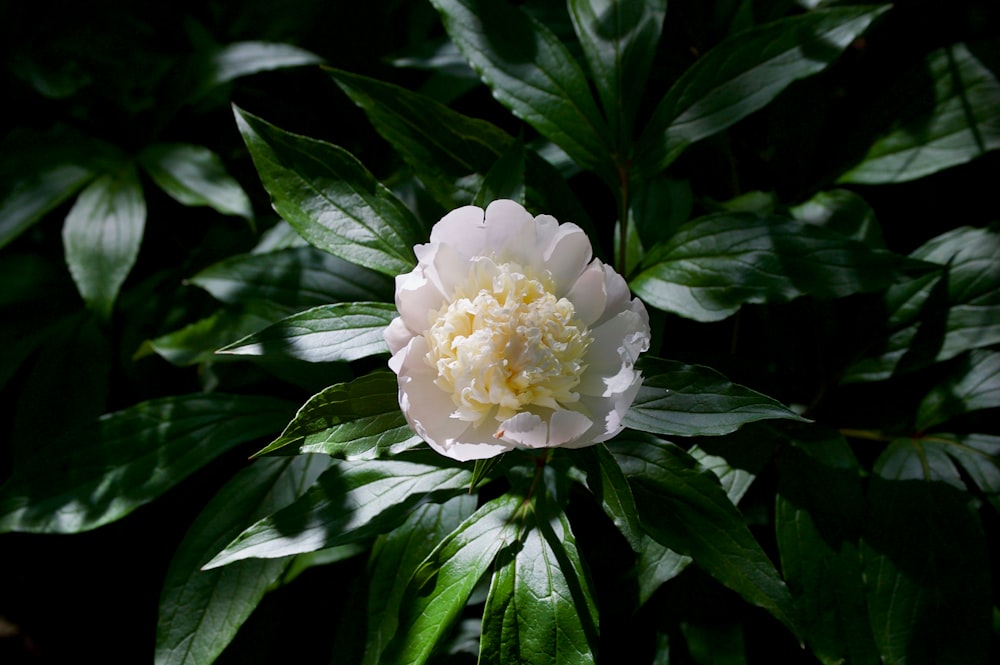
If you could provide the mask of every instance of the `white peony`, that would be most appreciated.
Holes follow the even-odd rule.
[[[485,210],[469,205],[450,212],[433,227],[429,243],[414,247],[418,263],[413,271],[396,277],[396,303],[399,314],[386,329],[385,338],[393,355],[388,364],[398,376],[400,406],[411,428],[439,453],[460,461],[492,457],[515,448],[582,447],[610,439],[623,429],[622,420],[641,384],[641,373],[633,367],[639,354],[648,349],[650,334],[647,312],[639,299],[632,299],[626,281],[609,266],[592,257],[592,245],[584,231],[572,223],[561,224],[548,214],[534,217],[514,201],[497,200]]]

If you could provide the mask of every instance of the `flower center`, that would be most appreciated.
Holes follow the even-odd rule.
[[[574,391],[585,367],[581,360],[591,341],[588,329],[574,318],[574,305],[565,298],[557,299],[543,281],[527,276],[517,263],[496,263],[485,260],[475,262],[469,279],[457,289],[450,303],[442,307],[425,336],[430,349],[426,361],[437,370],[436,385],[451,395],[456,407],[453,417],[479,424],[492,414],[497,421],[504,421],[526,407],[535,406],[556,409],[580,399]]]

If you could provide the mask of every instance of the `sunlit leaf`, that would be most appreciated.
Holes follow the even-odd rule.
[[[144,149],[137,160],[160,188],[180,203],[189,206],[208,206],[223,214],[241,216],[248,219],[252,218],[253,214],[250,202],[242,188],[226,171],[221,159],[207,147],[178,143],[156,143]]]
[[[820,72],[836,59],[846,47],[858,37],[887,6],[874,8],[862,6],[813,11],[749,29],[729,37],[699,59],[673,85],[659,104],[638,142],[637,170],[645,176],[655,174],[672,162],[689,144],[718,132],[765,106],[794,81]]]
[[[889,325],[893,331],[878,356],[861,360],[846,371],[844,381],[871,381],[887,379],[896,372],[918,369],[931,363],[948,360],[965,351],[1000,343],[1000,227],[994,225],[984,229],[960,227],[931,240],[910,254],[912,258],[940,265],[943,270],[926,274],[891,287],[885,297]]]
[[[276,69],[322,63],[322,58],[313,53],[289,44],[258,41],[242,41],[225,45],[197,54],[193,61],[191,76],[192,80],[190,89],[182,91],[192,99],[196,99],[215,88],[240,77]]]
[[[729,382],[725,377],[710,368],[655,358],[644,358],[641,365],[644,376],[642,386],[624,420],[625,425],[633,429],[675,436],[716,436],[733,432],[746,423],[772,418],[802,420],[802,418],[775,400],[743,386]]]
[[[320,453],[344,457],[348,459],[365,459],[400,452],[421,442],[409,428],[398,404],[398,389],[396,376],[389,372],[374,372],[347,383],[333,385],[314,396],[302,407],[278,438],[257,454],[275,454]]]
[[[398,313],[394,304],[355,302],[318,306],[292,315],[221,349],[219,353],[239,355],[289,357],[311,362],[349,361],[388,351],[383,335],[384,329]]]
[[[859,163],[839,178],[840,182],[873,184],[908,181],[966,162],[988,151],[1000,148],[1000,82],[989,69],[976,59],[963,43],[932,51],[924,66],[931,80],[912,82],[910,88],[902,92],[910,101],[911,108],[920,108],[924,89],[911,89],[917,85],[930,85],[930,109],[916,117],[907,118],[901,125],[876,141]]]
[[[205,318],[177,330],[148,341],[148,349],[175,365],[186,366],[217,360],[216,351],[221,347],[265,327],[288,315],[288,309],[266,302],[252,302],[244,305],[221,309]],[[141,349],[140,354],[147,352]]]
[[[218,394],[193,394],[152,400],[105,416],[91,429],[67,434],[65,439],[52,443],[52,454],[36,458],[18,469],[0,491],[0,531],[22,531],[52,533],[70,533],[92,529],[122,517],[160,495],[231,448],[277,430],[289,418],[294,407],[286,401],[262,397]]]
[[[745,213],[718,213],[693,220],[679,229],[671,239],[649,250],[631,286],[642,299],[653,306],[698,321],[714,321],[726,318],[748,303],[783,302],[807,294],[827,298],[835,298],[885,288],[898,278],[902,269],[915,265],[904,258],[885,251],[872,249],[864,244],[818,226],[780,217],[766,217]]]
[[[410,270],[415,263],[411,248],[423,238],[423,232],[413,214],[356,159],[342,148],[320,141],[286,132],[238,108],[235,112],[238,126],[276,211],[299,231],[312,245],[350,262],[393,276]]]
[[[471,476],[469,470],[432,464],[442,458],[434,454],[430,457],[409,454],[388,460],[339,461],[322,475],[317,482],[301,499],[246,529],[204,567],[210,569],[248,558],[276,558],[361,541],[387,532],[397,527],[413,509],[427,501],[444,501],[466,489]]]
[[[978,349],[971,352],[960,361],[945,379],[928,393],[918,408],[916,418],[916,428],[921,431],[946,421],[953,417],[978,410],[1000,407],[1000,352],[994,352],[983,349]]]
[[[217,493],[188,530],[171,563],[161,594],[155,660],[156,665],[209,665],[220,654],[272,585],[276,583],[289,566],[289,559],[243,561],[218,570],[201,571],[200,566],[239,533],[248,520],[259,519],[283,507],[301,495],[331,462],[316,455],[279,460],[260,460],[239,473]]]
[[[499,553],[484,611],[480,655],[480,663],[523,663],[560,665],[565,664],[589,665],[595,662],[597,631],[597,609],[568,520],[562,511],[538,497],[536,511],[526,511],[518,536],[518,544]]]
[[[766,609],[794,633],[799,631],[793,600],[788,589],[761,547],[752,536],[739,512],[726,495],[713,473],[700,467],[694,459],[672,444],[657,439],[634,436],[617,438],[610,447],[631,483],[643,528],[658,542],[676,552],[691,556],[700,567],[750,602]]]
[[[855,193],[843,188],[820,192],[807,201],[792,208],[790,212],[794,218],[812,224],[823,226],[847,237],[864,243],[870,247],[881,249],[886,247],[879,224],[870,205]]]
[[[606,116],[619,146],[625,146],[632,136],[634,117],[645,89],[645,83],[657,46],[667,8],[667,0],[656,0],[652,2],[630,2],[626,0],[571,0],[567,5]]]
[[[302,308],[337,302],[364,301],[391,301],[394,288],[392,279],[380,273],[363,268],[310,246],[281,249],[274,251],[233,256],[200,271],[187,281],[206,290],[222,302],[235,303],[262,300],[272,301],[289,307]]]
[[[516,541],[518,528],[513,518],[523,499],[512,493],[507,493],[486,503],[439,544],[417,569],[411,578],[400,606],[399,627],[382,658],[382,662],[400,665],[422,665],[455,621],[476,585],[489,568],[500,550]]]
[[[137,259],[146,221],[146,206],[138,176],[132,164],[120,168],[117,172],[100,176],[84,189],[68,214],[63,227],[63,242],[68,266],[79,291],[87,305],[104,317],[109,316],[121,287]]]
[[[442,504],[427,504],[418,509],[397,529],[377,539],[372,553],[367,613],[368,618],[367,645],[363,665],[376,665],[384,648],[397,631],[399,607],[410,579],[420,564],[436,546],[473,514],[476,508],[477,496],[470,494],[461,494]]]
[[[594,171],[613,182],[616,174],[611,168],[611,154],[609,130],[593,99],[584,73],[559,39],[545,26],[518,8],[504,3],[481,0],[431,0],[441,15],[446,31],[499,101],[543,135],[558,145],[583,167]],[[494,26],[503,26],[504,30],[495,30]]]

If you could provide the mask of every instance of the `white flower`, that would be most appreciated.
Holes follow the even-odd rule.
[[[623,429],[622,420],[641,384],[641,374],[633,367],[639,353],[648,349],[650,335],[647,312],[639,299],[632,299],[624,278],[592,255],[591,243],[582,228],[546,215],[532,216],[514,201],[498,200],[483,209],[469,205],[450,212],[433,227],[428,244],[415,246],[418,265],[411,272],[396,277],[397,316],[386,329],[385,338],[393,355],[388,365],[398,376],[400,406],[411,428],[439,453],[460,461],[492,457],[515,448],[585,447],[611,438]]]

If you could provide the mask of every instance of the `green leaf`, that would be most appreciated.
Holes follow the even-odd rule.
[[[431,0],[441,15],[446,31],[482,79],[492,90],[495,98],[544,136],[558,145],[582,167],[596,172],[610,182],[617,182],[611,163],[610,132],[593,99],[585,75],[559,39],[543,25],[518,8],[504,3],[481,0]]]
[[[154,499],[226,451],[277,429],[288,417],[293,407],[287,402],[271,398],[217,394],[192,394],[148,401],[102,417],[92,429],[69,434],[62,440],[52,443],[52,455],[39,456],[18,469],[0,491],[0,532],[72,533],[89,530],[118,519]]]
[[[659,104],[637,144],[636,169],[646,177],[665,169],[689,144],[717,133],[765,106],[794,81],[821,72],[882,13],[886,7],[846,7],[813,11],[752,28],[729,37],[696,61],[673,85]]]
[[[990,70],[974,57],[963,43],[935,50],[927,56],[923,74],[930,77],[933,90],[924,92],[926,83],[922,78],[914,84],[896,94],[906,96],[909,108],[926,108],[920,101],[925,93],[931,96],[927,113],[909,118],[873,144],[859,163],[839,178],[839,182],[872,184],[908,181],[969,161],[988,151],[1000,148],[1000,83]]]
[[[244,305],[223,309],[178,330],[160,336],[147,342],[148,348],[172,364],[179,366],[186,366],[220,360],[215,351],[222,346],[267,326],[287,315],[288,309],[266,302],[252,302]],[[146,353],[144,348],[139,354]]]
[[[536,511],[526,511],[516,545],[499,553],[484,611],[479,661],[484,664],[503,663],[530,663],[534,665],[593,664],[596,656],[597,610],[568,520],[562,510],[538,497]]]
[[[567,6],[605,113],[619,146],[627,147],[632,135],[633,124],[660,36],[667,7],[667,0],[655,0],[651,2],[631,2],[624,0],[571,0]]]
[[[61,124],[41,133],[15,128],[0,142],[0,248],[4,247],[55,208],[68,199],[98,174],[116,168],[124,159],[117,147],[75,132]]]
[[[392,372],[374,372],[347,383],[333,385],[314,396],[302,407],[278,438],[256,455],[261,455],[278,452],[282,454],[321,453],[353,459],[367,459],[400,452],[419,443],[420,439],[413,434],[399,408],[397,378]]]
[[[862,548],[868,605],[876,644],[884,662],[915,664],[988,663],[991,627],[990,564],[983,529],[966,495],[949,483],[935,480],[937,464],[932,464],[927,471],[918,471],[924,478],[916,481],[914,465],[900,466],[890,461],[896,453],[891,446],[876,464],[868,495],[868,526]]]
[[[638,430],[675,436],[716,436],[730,433],[747,423],[774,418],[804,421],[804,419],[773,399],[743,386],[729,382],[725,377],[710,368],[655,358],[644,358],[640,365],[644,375],[642,386],[624,420],[625,426]]]
[[[79,291],[87,305],[105,318],[109,317],[120,289],[137,258],[146,220],[146,206],[138,176],[133,165],[125,165],[116,172],[100,176],[85,188],[67,215],[63,229],[63,240],[67,264]]]
[[[872,208],[858,195],[848,190],[836,189],[820,192],[807,201],[789,210],[794,218],[811,224],[822,226],[849,238],[862,242],[871,248],[886,249],[882,233]]]
[[[631,282],[632,288],[643,300],[657,308],[702,322],[725,319],[747,303],[784,302],[806,294],[827,298],[834,298],[886,288],[898,277],[902,269],[918,266],[906,259],[882,250],[875,250],[827,229],[791,219],[735,213],[718,213],[695,219],[681,227],[670,240],[649,250],[639,273]]]
[[[309,246],[282,249],[263,253],[244,254],[227,258],[199,272],[187,281],[204,289],[221,301],[230,304],[266,300],[293,308],[302,308],[337,302],[366,301],[392,301],[394,289],[393,281],[383,274],[366,269]]]
[[[311,362],[349,361],[388,351],[383,335],[384,329],[398,314],[393,304],[356,302],[319,306],[292,315],[219,350],[223,354],[282,357],[289,357]]]
[[[174,143],[156,143],[145,148],[138,158],[139,163],[159,187],[180,203],[187,206],[208,206],[223,214],[240,216],[249,219],[253,216],[250,201],[241,187],[226,171],[221,159],[209,149],[202,146]]]
[[[427,504],[419,508],[397,529],[377,539],[372,552],[367,612],[368,619],[367,644],[363,665],[377,665],[382,651],[397,631],[399,608],[410,579],[421,563],[433,549],[475,512],[477,496],[469,494],[461,494],[442,504]]]
[[[633,548],[638,552],[643,534],[639,525],[634,498],[625,476],[617,462],[604,444],[576,450],[573,461],[586,472],[586,486],[598,500],[606,513]]]
[[[423,238],[421,227],[413,215],[387,188],[382,185],[348,152],[331,144],[286,132],[238,108],[234,108],[238,126],[276,211],[299,231],[312,245],[350,262],[393,276],[410,270],[415,263],[411,248]]]
[[[382,658],[382,662],[397,665],[422,665],[452,625],[475,587],[487,570],[500,550],[516,541],[518,529],[514,519],[523,499],[512,493],[507,493],[486,503],[439,544],[424,561],[411,578],[400,606],[398,629]]]
[[[315,455],[278,460],[259,460],[239,473],[222,488],[202,511],[186,533],[170,565],[161,595],[155,659],[156,665],[208,665],[216,659],[266,593],[281,577],[289,566],[290,560],[247,560],[219,570],[201,571],[200,566],[239,532],[247,520],[259,519],[285,506],[303,493],[329,464],[329,460]]]
[[[471,475],[468,470],[438,465],[441,456],[428,453],[424,455],[402,455],[389,460],[337,461],[301,499],[246,529],[203,568],[211,569],[249,558],[276,558],[361,541],[389,531],[397,527],[413,509],[427,501],[444,501],[466,489]]]
[[[783,447],[779,457],[780,475],[775,518],[775,528],[784,576],[798,603],[805,639],[813,653],[824,663],[880,663],[869,623],[858,545],[864,520],[865,504],[861,482],[861,470],[847,442],[838,433],[812,429],[796,429],[789,445]]]
[[[931,456],[924,451],[939,448],[961,466],[967,475],[996,509],[1000,511],[1000,443],[1000,437],[983,434],[957,434],[935,433],[915,440],[911,440],[910,453],[920,455],[921,469],[925,466]]]
[[[941,265],[942,271],[925,274],[889,288],[885,299],[889,325],[894,330],[878,356],[861,360],[845,373],[844,382],[885,380],[895,373],[918,369],[932,363],[948,360],[968,350],[1000,343],[1000,225],[983,229],[960,227],[931,240],[913,252],[911,258]]]
[[[193,82],[190,89],[183,91],[191,100],[195,100],[215,88],[237,78],[261,72],[290,67],[317,64],[322,63],[322,58],[310,52],[288,44],[257,41],[242,41],[221,46],[197,55],[194,60],[192,70]]]
[[[935,386],[925,397],[917,409],[915,428],[921,431],[939,424],[959,415],[983,409],[1000,407],[1000,352],[994,352],[983,349],[978,349],[971,352],[956,365],[943,382]]]
[[[683,555],[669,549],[644,533],[640,535],[636,571],[640,604],[645,604],[656,590],[663,584],[677,576],[694,560],[689,556]],[[756,470],[752,472],[732,466],[720,457],[709,454],[694,445],[687,453],[696,460],[701,468],[715,474],[727,496],[734,505],[738,504],[754,479]]]
[[[427,97],[391,84],[337,70],[329,70],[335,81],[356,104],[363,109],[379,134],[386,139],[413,170],[434,200],[446,209],[468,204],[482,186],[484,176],[495,166],[500,156],[511,150],[517,140],[491,123],[461,114]],[[586,230],[593,230],[593,225],[565,181],[553,166],[530,150],[525,152],[525,196],[528,208],[552,214],[562,221],[573,221]]]
[[[494,165],[486,175],[480,188],[473,199],[472,204],[485,209],[490,202],[499,199],[510,199],[524,205],[525,201],[524,181],[525,177],[525,153],[523,144],[519,139],[503,152]]]
[[[785,584],[745,524],[742,516],[726,495],[713,473],[700,467],[696,461],[675,445],[654,438],[637,436],[617,438],[610,447],[629,480],[635,497],[641,522],[649,535],[667,548],[692,557],[700,567],[752,604],[765,608],[794,633],[799,632],[793,600]]]

